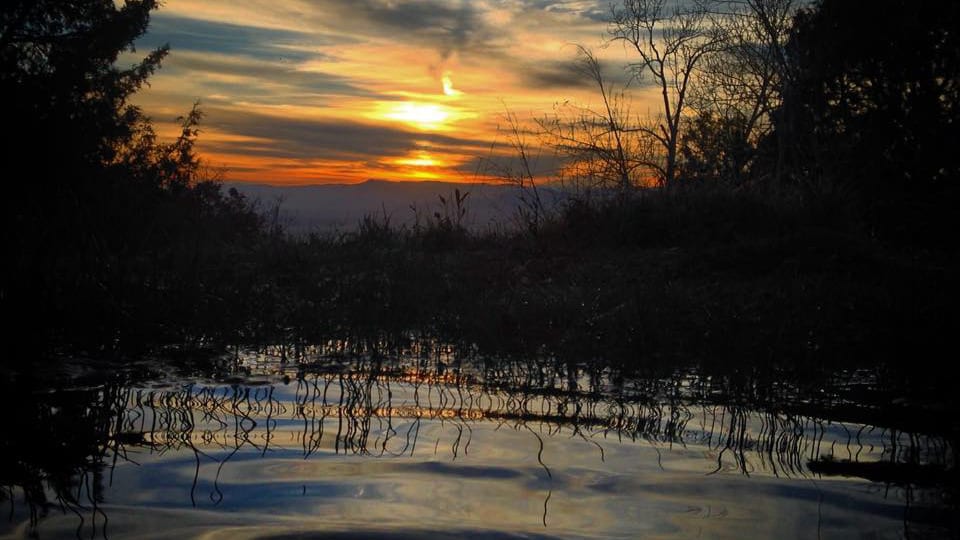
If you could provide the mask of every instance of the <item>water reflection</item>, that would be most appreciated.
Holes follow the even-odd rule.
[[[463,535],[652,536],[809,536],[827,531],[842,535],[866,527],[879,535],[954,534],[955,441],[949,433],[854,421],[870,417],[869,407],[849,403],[840,384],[821,400],[812,400],[785,384],[775,400],[732,389],[730,380],[679,370],[661,377],[626,377],[603,368],[592,369],[548,361],[463,360],[451,350],[412,351],[391,360],[373,355],[331,355],[327,349],[277,355],[270,351],[236,354],[228,376],[111,383],[42,392],[8,389],[16,411],[3,448],[9,466],[1,472],[14,535],[144,536],[153,521],[176,517],[180,535],[227,534],[281,537],[319,531],[325,534],[430,535],[442,530]]]

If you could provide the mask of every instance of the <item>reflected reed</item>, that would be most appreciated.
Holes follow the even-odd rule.
[[[233,375],[218,380],[165,381],[151,384],[109,383],[95,387],[53,392],[6,392],[17,412],[3,451],[13,458],[0,478],[13,520],[26,507],[32,528],[51,510],[77,514],[77,534],[107,533],[107,516],[101,505],[118,461],[136,464],[142,456],[191,455],[194,473],[189,491],[190,504],[218,504],[226,497],[220,482],[224,470],[238,453],[291,453],[307,460],[319,454],[395,458],[429,452],[455,460],[470,453],[475,429],[481,423],[532,434],[539,444],[537,460],[548,480],[554,476],[542,453],[552,438],[577,438],[594,446],[601,462],[610,446],[629,441],[654,447],[658,456],[675,449],[696,449],[710,463],[706,475],[732,473],[806,479],[832,475],[857,476],[902,491],[909,506],[915,489],[937,488],[950,500],[956,478],[955,438],[946,430],[904,429],[903,425],[858,422],[872,409],[844,398],[865,384],[863,373],[845,374],[816,401],[802,394],[797,385],[783,384],[758,396],[750,383],[679,369],[658,377],[627,377],[608,368],[581,366],[545,359],[522,361],[462,357],[454,347],[432,343],[418,345],[393,358],[375,354],[348,354],[341,342],[322,347],[235,352]],[[444,437],[425,439],[421,431],[425,425],[442,425]],[[203,467],[215,467],[211,484],[200,482]]]

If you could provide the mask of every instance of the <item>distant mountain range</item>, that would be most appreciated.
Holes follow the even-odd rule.
[[[233,187],[253,201],[257,201],[262,210],[271,210],[279,203],[281,221],[287,230],[296,234],[354,230],[365,215],[373,215],[380,219],[387,215],[393,225],[413,225],[419,212],[422,221],[436,212],[445,215],[440,196],[445,198],[452,212],[455,189],[469,194],[465,201],[466,212],[464,224],[473,229],[514,225],[518,208],[521,204],[519,187],[513,185],[424,181],[420,182],[397,182],[378,180],[370,180],[359,184],[330,184],[299,186],[283,186],[242,183],[226,183],[225,188]],[[540,192],[544,204],[552,206],[560,199],[560,193],[546,188]]]

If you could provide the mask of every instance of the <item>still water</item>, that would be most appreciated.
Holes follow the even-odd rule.
[[[19,389],[4,446],[3,496],[8,514],[0,524],[0,536],[54,538],[811,538],[946,538],[957,534],[953,435],[917,431],[828,416],[831,409],[798,397],[794,407],[769,407],[730,393],[720,382],[690,369],[655,378],[625,378],[608,370],[539,362],[463,361],[444,348],[383,359],[333,357],[325,353],[294,363],[270,351],[239,353],[215,373],[158,370],[104,381],[88,372],[62,377],[56,387]],[[844,393],[836,393],[823,402],[844,405]],[[781,395],[797,394],[786,386]]]

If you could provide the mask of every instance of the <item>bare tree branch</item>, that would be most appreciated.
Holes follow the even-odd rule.
[[[673,1],[668,8],[667,0],[623,0],[621,7],[613,9],[613,19],[609,31],[613,41],[623,41],[638,54],[641,61],[631,66],[636,79],[648,77],[659,90],[662,104],[662,122],[659,127],[662,136],[655,136],[655,140],[661,144],[665,159],[661,183],[666,186],[672,184],[677,174],[678,148],[682,132],[682,125],[688,106],[688,95],[696,79],[696,71],[703,60],[723,48],[723,36],[709,15],[717,0]]]

